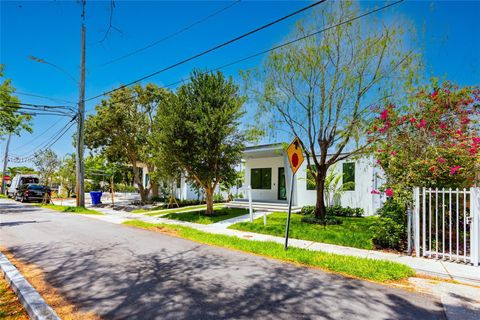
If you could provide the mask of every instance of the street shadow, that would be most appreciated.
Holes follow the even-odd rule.
[[[0,222],[0,227],[13,227],[22,225],[26,224],[39,223],[49,222],[49,220],[42,221],[38,221],[34,220],[32,221],[22,221],[4,222]]]
[[[137,243],[137,247],[114,241],[103,244],[95,243],[95,248],[90,247],[92,242],[81,241],[77,243],[57,242],[46,245],[39,243],[8,248],[15,256],[27,263],[34,263],[45,271],[47,281],[62,292],[66,298],[82,310],[95,312],[104,319],[349,319],[445,319],[441,303],[429,297],[364,281],[357,280],[242,253],[203,245],[174,238],[155,250],[145,249],[145,243]]]
[[[8,214],[29,213],[38,213],[40,210],[40,208],[33,206],[27,205],[23,205],[20,203],[1,203],[0,206],[0,214]]]

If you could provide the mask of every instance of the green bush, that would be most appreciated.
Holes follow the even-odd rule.
[[[327,215],[324,219],[319,219],[315,217],[315,215],[310,214],[302,217],[301,221],[305,223],[313,224],[328,225],[337,225],[342,224],[343,221],[336,217]]]
[[[114,191],[117,192],[124,192],[133,193],[138,191],[137,187],[121,183],[118,183],[114,185]]]
[[[223,202],[225,201],[225,197],[220,193],[215,193],[213,197],[214,202]]]
[[[377,224],[369,228],[374,233],[373,242],[377,247],[393,249],[400,249],[401,239],[402,241],[403,226],[399,224],[395,221],[390,218],[379,218]]]
[[[402,225],[406,224],[406,211],[404,207],[398,203],[392,198],[389,198],[384,204],[377,212],[378,215],[382,218],[389,218],[396,222],[398,224]]]
[[[407,222],[406,211],[404,207],[393,199],[389,198],[377,212],[380,218],[376,226],[371,227],[371,231],[374,233],[373,242],[378,247],[393,249],[402,249],[403,244],[407,241]]]
[[[346,207],[336,206],[326,207],[327,211],[327,216],[332,216],[353,217],[362,217],[364,213],[364,212],[363,208],[356,208]],[[300,212],[303,215],[314,215],[315,210],[315,206],[303,206]]]

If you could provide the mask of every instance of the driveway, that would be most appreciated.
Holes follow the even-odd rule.
[[[162,234],[109,223],[86,217],[55,212],[0,198],[0,245],[11,251],[17,258],[29,263],[33,263],[44,270],[48,282],[55,287],[83,311],[92,311],[106,319],[358,319],[445,319],[441,303],[434,297],[340,276],[238,252],[196,243]]]

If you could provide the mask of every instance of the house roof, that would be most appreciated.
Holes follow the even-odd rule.
[[[244,159],[273,157],[280,156],[281,156],[284,152],[282,143],[275,143],[271,144],[268,144],[246,147],[244,151]]]

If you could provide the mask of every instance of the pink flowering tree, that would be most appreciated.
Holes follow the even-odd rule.
[[[465,188],[478,184],[480,168],[480,134],[479,130],[480,104],[480,89],[476,87],[459,87],[449,82],[444,82],[441,86],[434,80],[431,85],[421,88],[411,100],[411,106],[400,108],[392,104],[382,107],[376,107],[374,111],[379,115],[372,122],[369,134],[374,147],[372,151],[377,159],[377,164],[384,170],[386,177],[385,188],[392,189],[393,195],[405,200],[409,199],[414,186],[426,187]]]

